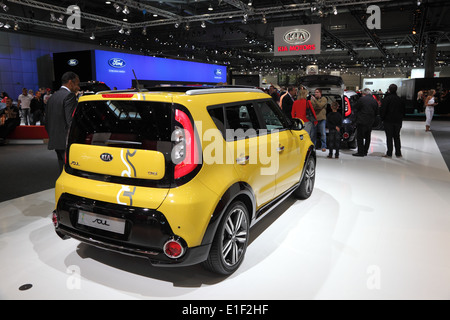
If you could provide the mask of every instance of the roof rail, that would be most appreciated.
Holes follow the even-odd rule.
[[[261,90],[253,87],[244,88],[242,87],[231,87],[229,88],[223,87],[219,88],[215,88],[201,89],[193,89],[186,91],[186,95],[199,95],[206,94],[223,93],[244,92],[251,92],[264,93]]]
[[[139,89],[142,91],[138,91],[135,89],[125,89],[123,90],[108,90],[96,92],[96,94],[101,95],[101,94],[114,93],[138,93],[147,92],[147,90],[145,89]]]

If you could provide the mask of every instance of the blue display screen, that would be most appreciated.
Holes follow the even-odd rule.
[[[178,60],[153,57],[107,51],[95,50],[95,64],[96,80],[105,82],[110,88],[117,87],[118,90],[131,88],[134,77],[132,69],[134,69],[137,79],[141,80],[166,81],[195,82],[193,83],[225,83],[227,74],[226,66]]]

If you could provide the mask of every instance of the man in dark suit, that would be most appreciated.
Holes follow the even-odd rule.
[[[372,127],[378,113],[378,105],[377,101],[373,98],[372,93],[370,89],[363,89],[363,97],[360,98],[355,105],[356,115],[357,137],[357,141],[358,149],[357,153],[354,153],[353,156],[363,157],[367,155],[370,145],[371,139],[371,135]]]
[[[80,81],[78,75],[72,72],[67,72],[63,74],[61,81],[62,85],[59,90],[54,93],[47,102],[46,116],[47,115],[45,126],[49,136],[48,149],[56,151],[60,170],[62,173],[65,158],[66,138],[72,120],[72,116],[77,104],[76,92],[80,90],[79,85]]]
[[[281,102],[281,104],[282,110],[289,119],[292,119],[292,108],[294,101],[294,97],[296,94],[296,88],[291,86],[289,88],[288,86],[288,91],[287,93],[283,98]]]
[[[395,145],[395,155],[398,157],[402,157],[401,148],[400,133],[402,126],[402,122],[405,112],[405,104],[403,100],[397,95],[397,85],[391,84],[389,87],[389,95],[383,99],[381,106],[380,113],[381,118],[383,121],[386,135],[387,151],[385,157],[392,157],[393,149],[393,145]]]

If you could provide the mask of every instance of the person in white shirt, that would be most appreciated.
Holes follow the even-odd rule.
[[[48,88],[47,87],[46,92],[44,96],[44,104],[47,104],[48,100],[52,95],[51,90]]]
[[[434,113],[434,107],[439,103],[436,103],[435,98],[436,91],[432,88],[429,92],[424,104],[425,105],[426,123],[426,130],[424,131],[430,132],[431,130],[431,123]]]
[[[22,114],[24,119],[25,125],[29,125],[31,121],[30,112],[30,105],[33,98],[33,96],[29,95],[28,92],[27,88],[23,88],[22,90],[22,94],[18,96],[18,108],[22,110]]]

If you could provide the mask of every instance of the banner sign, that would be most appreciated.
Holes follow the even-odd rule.
[[[189,82],[204,84],[205,83],[223,83],[227,82],[227,67],[220,65],[170,59],[124,53],[95,50],[95,66],[96,80],[105,82],[110,88],[126,89],[131,87],[134,76],[132,71],[134,68],[138,80],[170,81]]]
[[[286,27],[278,27],[274,29],[274,55],[277,56],[303,55],[320,54],[321,44],[321,24],[312,24],[310,25],[306,25]]]

